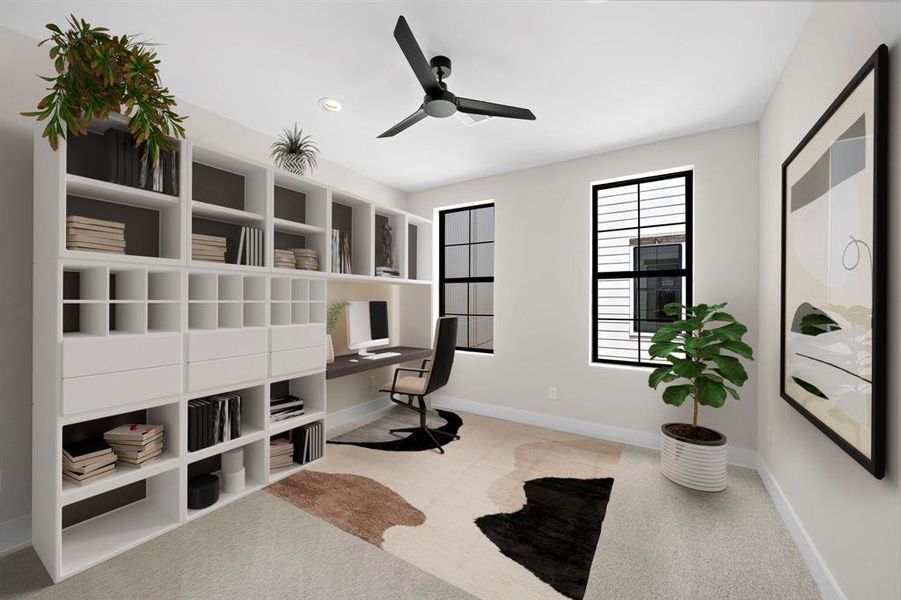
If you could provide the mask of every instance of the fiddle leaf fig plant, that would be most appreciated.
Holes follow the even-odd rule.
[[[656,369],[650,374],[648,384],[656,390],[661,383],[671,384],[663,390],[663,399],[668,405],[681,406],[689,397],[693,403],[693,426],[698,427],[699,406],[722,407],[729,395],[739,401],[738,390],[749,377],[739,358],[753,360],[753,349],[741,339],[747,332],[747,327],[739,322],[730,314],[722,310],[727,304],[686,306],[671,302],[664,307],[664,314],[680,318],[663,326],[653,335],[648,352],[652,358],[665,359],[671,364]]]
[[[161,84],[158,68],[160,62],[156,53],[146,44],[126,35],[110,35],[106,28],[93,26],[71,14],[67,20],[69,28],[65,31],[55,24],[45,25],[52,35],[38,45],[51,44],[49,52],[55,71],[53,76],[39,76],[51,85],[35,111],[23,112],[23,116],[34,117],[40,122],[47,121],[43,133],[53,150],[57,150],[60,137],[86,135],[92,119],[106,119],[111,112],[119,112],[129,118],[129,129],[136,145],[144,144],[144,151],[156,165],[161,150],[175,150],[174,138],[183,138],[185,133],[182,123],[185,118],[175,113],[175,97]]]

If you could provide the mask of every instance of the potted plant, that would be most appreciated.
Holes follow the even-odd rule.
[[[693,405],[692,423],[668,423],[662,426],[661,447],[661,465],[663,474],[674,482],[693,489],[708,491],[720,491],[726,488],[727,439],[722,433],[698,425],[700,406],[722,407],[728,396],[739,399],[738,390],[749,377],[739,358],[753,360],[753,349],[741,340],[748,329],[723,309],[727,304],[686,306],[672,302],[664,307],[665,314],[680,318],[664,325],[653,335],[649,353],[651,357],[666,360],[671,364],[653,370],[647,383],[656,390],[661,383],[669,384],[663,392],[663,401],[679,407],[689,398]]]
[[[292,131],[285,128],[277,140],[270,147],[272,157],[276,166],[302,176],[308,170],[310,171],[318,166],[317,159],[319,150],[310,135],[303,135],[302,129],[298,129],[296,122]]]
[[[334,347],[331,333],[338,319],[348,304],[348,300],[343,300],[330,304],[327,313],[327,320],[326,324],[327,334],[327,363],[332,364],[335,359]]]
[[[70,15],[66,32],[53,23],[46,26],[52,35],[38,45],[51,42],[49,53],[55,69],[55,75],[41,78],[50,83],[49,92],[39,103],[36,111],[21,113],[46,123],[43,133],[53,150],[57,150],[60,137],[86,135],[92,119],[107,119],[110,113],[118,112],[130,118],[128,127],[136,145],[144,144],[145,156],[157,164],[161,150],[175,150],[174,138],[184,138],[184,129],[181,124],[184,118],[174,112],[175,99],[159,80],[157,53],[128,35],[111,36],[106,28],[92,26],[84,20]]]

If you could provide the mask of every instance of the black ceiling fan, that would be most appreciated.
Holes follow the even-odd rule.
[[[517,119],[535,120],[535,115],[528,109],[460,97],[456,96],[448,90],[445,81],[451,74],[451,60],[445,56],[435,56],[428,62],[404,17],[400,16],[395,27],[394,36],[421,85],[425,93],[424,101],[417,111],[383,133],[378,138],[391,137],[401,132],[428,116],[440,118],[448,117],[459,111],[465,113]]]

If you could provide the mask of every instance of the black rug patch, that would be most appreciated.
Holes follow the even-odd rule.
[[[397,439],[389,441],[373,442],[328,441],[329,444],[344,445],[352,445],[370,449],[386,451],[413,452],[435,450],[435,445],[425,432],[419,430]],[[454,412],[436,409],[437,413],[445,420],[447,424],[433,430],[456,435],[463,424],[462,419]],[[439,435],[434,436],[440,446],[444,446],[455,440],[451,436]]]
[[[547,477],[524,482],[526,504],[516,512],[487,515],[477,518],[475,522],[482,532],[497,546],[504,555],[520,564],[561,594],[572,599],[581,600],[584,595],[613,484],[613,478],[585,479]]]

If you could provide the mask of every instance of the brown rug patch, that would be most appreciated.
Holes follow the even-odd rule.
[[[341,473],[331,474],[308,470],[284,479],[266,488],[268,492],[378,547],[382,547],[385,532],[394,525],[418,526],[426,522],[425,514],[410,504],[401,496],[383,484],[364,476]]]

